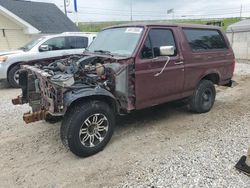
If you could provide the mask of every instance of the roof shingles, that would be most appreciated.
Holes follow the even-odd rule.
[[[34,2],[19,0],[0,0],[0,6],[2,6],[20,18],[24,20],[43,33],[54,33],[71,32],[75,32],[79,31],[79,30],[70,19],[63,14],[63,13],[55,4],[49,3]]]

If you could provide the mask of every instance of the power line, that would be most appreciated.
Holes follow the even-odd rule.
[[[220,15],[224,15],[239,14],[240,12],[241,11],[236,11],[234,12],[219,13],[215,13],[199,14],[191,14],[193,15],[185,14],[187,15],[183,14],[180,14],[176,15],[177,17],[180,16],[205,16]],[[80,12],[78,13],[84,15],[89,14],[104,15],[123,16],[130,16],[130,14],[129,13],[125,14],[113,13],[108,13],[94,12],[86,11],[83,13],[84,12]],[[165,16],[165,14],[163,13],[156,13],[156,12],[154,13],[158,15],[146,14],[133,14],[133,16],[154,16],[158,17]],[[242,13],[248,13],[248,11],[242,11]]]
[[[87,9],[91,9],[105,11],[122,12],[127,12],[131,11],[128,9],[126,10],[122,9],[124,10],[116,9],[100,8],[95,7],[79,6],[79,8],[82,8],[86,10]],[[152,13],[156,12],[161,13],[166,13],[166,9],[160,9],[156,10],[133,10],[134,13]],[[221,11],[238,10],[240,9],[238,8],[221,8],[219,9],[213,9],[209,12]],[[176,13],[187,13],[192,12],[193,14],[193,11],[181,11],[175,10]],[[204,10],[199,10],[195,12],[200,12]]]
[[[152,18],[153,19],[165,19],[167,10],[162,11],[158,10],[132,10],[132,0],[130,0],[130,10],[123,9],[123,10],[107,8],[91,7],[80,6],[78,7],[80,11],[78,13],[85,16],[88,14],[93,15],[98,15],[107,17],[108,16],[116,16],[129,18],[130,16],[130,20],[132,20],[132,16],[141,18],[141,19],[145,18],[148,19]],[[241,15],[241,17],[243,13],[249,13],[250,11],[250,6],[246,7],[246,5],[243,10],[243,7],[239,8],[235,7],[236,8],[227,8],[221,9],[223,8],[213,9],[211,10],[206,13],[205,14],[203,10],[199,10],[194,13],[194,11],[187,11],[175,10],[175,17],[179,18],[189,18],[196,19],[199,17],[205,18],[220,17],[229,17],[229,15],[231,15],[230,17],[238,17],[233,15]]]

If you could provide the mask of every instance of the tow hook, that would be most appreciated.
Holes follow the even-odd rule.
[[[26,123],[27,124],[38,121],[43,120],[45,119],[48,114],[48,111],[44,110],[42,110],[35,112],[31,113],[30,111],[26,113],[24,113],[23,118],[23,119]]]
[[[16,98],[12,99],[12,104],[15,105],[23,104],[22,96],[17,96]]]

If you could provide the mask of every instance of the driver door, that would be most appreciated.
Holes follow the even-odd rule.
[[[136,104],[136,108],[139,109],[152,106],[176,99],[181,98],[184,84],[184,68],[183,59],[176,42],[174,34],[173,29],[169,28],[151,28],[148,32],[146,37],[140,50],[140,54],[137,56],[135,66],[135,76],[136,84],[135,82]],[[169,62],[167,56],[161,56],[160,49],[161,46],[173,46],[175,50],[175,54],[170,57]],[[157,74],[161,72],[161,74]]]

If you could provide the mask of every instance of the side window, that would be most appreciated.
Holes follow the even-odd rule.
[[[144,44],[141,55],[143,59],[148,58],[152,58],[160,56],[160,47],[163,46],[174,46],[175,52],[177,52],[176,47],[176,45],[172,31],[169,29],[151,29],[149,32],[148,36]]]
[[[76,49],[87,48],[88,46],[88,38],[86,37],[82,37],[78,36],[74,37],[73,36],[71,37],[66,37],[67,39],[67,45],[68,49]]]
[[[48,45],[50,51],[58,50],[62,50],[66,49],[66,48],[65,38],[63,37],[57,37],[55,38],[49,39],[49,40],[43,43],[43,45]]]
[[[193,51],[200,51],[218,49],[226,49],[227,47],[227,46],[222,36],[218,30],[198,29],[183,29],[189,44]]]
[[[88,38],[86,37],[76,37],[76,48],[87,48],[88,46]]]

